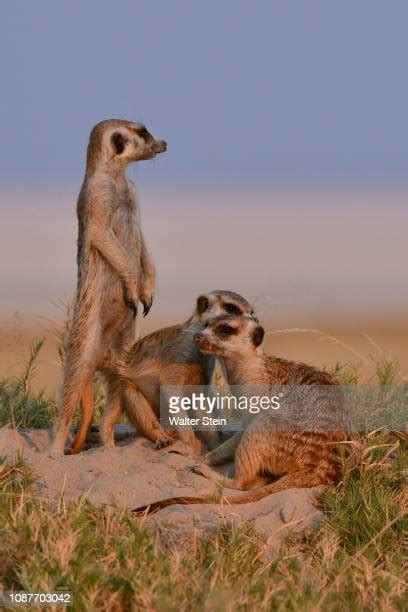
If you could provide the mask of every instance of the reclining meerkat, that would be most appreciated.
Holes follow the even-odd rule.
[[[249,318],[230,316],[221,316],[209,322],[207,327],[195,335],[195,340],[203,353],[222,357],[230,385],[248,385],[267,395],[289,386],[283,396],[281,408],[277,410],[268,410],[255,416],[244,430],[203,458],[209,463],[219,463],[230,456],[235,446],[235,475],[233,479],[221,477],[205,463],[194,467],[194,471],[230,488],[246,490],[256,486],[268,476],[279,476],[278,480],[246,495],[228,498],[227,502],[241,504],[256,501],[270,494],[292,487],[311,487],[330,483],[337,478],[339,467],[339,460],[336,450],[337,443],[348,440],[352,429],[346,400],[338,381],[329,374],[304,364],[285,360],[265,354],[260,346],[264,336],[264,330],[257,322]],[[160,501],[147,507],[151,512],[172,504],[189,504],[214,503],[214,499],[209,497],[180,497]]]
[[[221,315],[232,314],[238,317],[245,316],[256,319],[253,308],[247,300],[233,291],[217,290],[198,297],[194,314],[185,323],[155,331],[137,342],[123,353],[111,375],[114,384],[120,388],[124,401],[122,405],[115,403],[109,403],[100,425],[101,442],[112,447],[114,443],[113,430],[123,410],[139,432],[160,447],[170,443],[174,440],[161,428],[158,419],[160,415],[160,387],[164,385],[210,385],[215,368],[216,360],[213,355],[206,355],[202,353],[194,340],[195,335],[202,330],[207,322]],[[197,449],[199,443],[191,428],[183,427],[177,432],[180,439],[186,443],[193,451]],[[218,431],[208,429],[200,433],[208,448],[214,449],[220,442]]]
[[[166,141],[155,139],[143,125],[124,120],[110,119],[97,124],[91,131],[87,153],[86,172],[77,203],[77,214],[79,227],[77,260],[78,277],[72,324],[67,342],[60,405],[59,421],[50,452],[57,454],[63,453],[68,432],[76,406],[80,401],[82,413],[80,432],[71,448],[71,452],[77,452],[83,443],[93,415],[93,397],[92,382],[96,370],[108,370],[113,356],[125,343],[134,341],[137,307],[141,301],[146,316],[152,305],[155,277],[155,268],[148,251],[140,226],[140,216],[133,183],[127,178],[125,170],[130,163],[153,158],[167,149]],[[108,379],[108,395],[111,403],[120,403],[120,398]]]

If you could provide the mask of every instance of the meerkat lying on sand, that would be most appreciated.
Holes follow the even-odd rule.
[[[78,231],[78,278],[72,325],[67,343],[64,368],[59,422],[51,449],[54,454],[62,454],[76,405],[81,402],[82,419],[81,426],[70,452],[77,452],[83,445],[93,414],[93,399],[92,382],[96,370],[108,373],[114,353],[135,339],[135,318],[139,301],[143,304],[145,316],[149,311],[152,303],[155,279],[155,270],[140,227],[140,216],[133,183],[127,178],[125,171],[129,163],[153,158],[167,149],[165,141],[155,139],[143,125],[124,120],[110,119],[97,124],[91,131],[87,154],[86,172],[77,203]],[[110,403],[121,403],[116,387],[108,375],[108,395]]]
[[[349,413],[345,397],[337,381],[329,374],[304,364],[289,361],[266,355],[260,346],[264,336],[264,329],[255,321],[246,317],[222,316],[209,322],[206,328],[195,336],[195,340],[203,353],[222,357],[230,385],[249,385],[252,392],[270,395],[276,395],[276,389],[287,390],[283,395],[281,408],[277,410],[266,410],[251,419],[245,430],[207,455],[207,462],[219,463],[230,455],[231,449],[235,446],[235,479],[222,478],[203,462],[193,470],[229,488],[246,490],[256,486],[267,477],[280,477],[276,481],[248,494],[227,498],[227,502],[241,504],[256,501],[270,494],[292,487],[309,487],[328,484],[337,479],[339,466],[336,444],[348,440],[351,427]],[[214,498],[180,497],[160,501],[147,507],[151,512],[173,504],[204,504],[214,503]]]
[[[164,385],[210,385],[216,362],[215,356],[203,354],[194,340],[195,335],[202,330],[207,322],[221,315],[232,314],[238,317],[245,316],[256,319],[253,308],[245,298],[231,291],[217,290],[198,297],[194,314],[185,323],[155,331],[137,342],[128,350],[124,352],[115,367],[114,377],[124,399],[122,404],[115,403],[108,405],[100,426],[101,439],[104,444],[114,445],[113,429],[124,410],[139,432],[160,447],[170,443],[174,440],[160,427],[158,419],[160,415],[160,387]],[[198,450],[199,444],[191,428],[183,427],[177,433],[179,438],[193,450]],[[208,429],[200,433],[208,448],[212,449],[221,443],[217,429]]]

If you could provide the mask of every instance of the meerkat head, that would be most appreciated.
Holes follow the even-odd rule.
[[[142,160],[152,159],[158,154],[165,152],[167,148],[167,143],[163,140],[157,140],[147,129],[144,125],[125,120],[109,119],[99,123],[92,129],[89,140],[87,162],[88,168],[94,168],[98,162],[109,162],[119,166],[125,166],[130,163]]]
[[[194,340],[202,353],[211,354],[219,357],[242,356],[247,356],[251,353],[255,352],[262,342],[265,334],[263,327],[259,324],[258,320],[254,319],[249,316],[227,316],[223,315],[215,318],[207,322],[205,328],[194,336]]]
[[[222,315],[232,315],[241,316],[245,315],[257,320],[256,315],[252,306],[247,300],[240,295],[234,292],[225,290],[215,290],[206,294],[200,295],[197,299],[195,312],[193,318],[200,321],[206,321]]]

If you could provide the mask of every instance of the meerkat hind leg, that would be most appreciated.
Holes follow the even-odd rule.
[[[237,475],[233,478],[221,475],[205,464],[198,464],[192,467],[193,472],[215,482],[218,486],[231,489],[246,490],[259,486],[259,474],[252,475],[248,475],[244,478],[239,478]]]
[[[213,428],[214,429],[207,429],[200,432],[200,437],[206,445],[207,450],[211,451],[215,449],[220,446],[221,442],[219,433],[217,429]]]
[[[158,449],[173,443],[173,439],[163,430],[151,406],[143,394],[138,389],[128,386],[122,390],[122,398],[126,406],[126,413],[129,419],[136,428],[138,433],[146,437],[155,444]]]
[[[93,374],[94,368],[90,360],[86,363],[76,364],[74,369],[64,376],[62,395],[60,402],[58,422],[54,431],[54,436],[49,451],[51,455],[60,455],[64,454],[65,444],[77,404],[85,397],[85,404],[80,405],[88,410],[90,406],[89,397],[86,389]],[[83,423],[84,429],[90,417],[88,412],[80,427],[80,431]],[[93,413],[91,412],[91,419]]]
[[[267,487],[268,495],[292,488],[308,488],[330,484],[330,480],[317,470],[312,468],[305,468],[283,475]]]
[[[108,400],[106,410],[99,423],[99,431],[102,444],[108,447],[115,447],[114,434],[114,428],[120,419],[123,413],[122,398],[119,384],[115,384],[114,380],[108,380]]]
[[[94,411],[93,384],[91,379],[86,384],[80,401],[81,411],[81,422],[75,437],[70,447],[65,452],[65,454],[75,454],[81,451],[85,443],[90,427],[91,427]]]
[[[243,490],[247,490],[256,487],[263,475],[262,464],[262,455],[257,451],[253,434],[245,432],[245,436],[242,432],[238,432],[234,437],[226,441],[226,445],[230,443],[226,453],[220,453],[227,456],[232,449],[236,448],[235,457],[235,475],[233,479],[222,476],[213,470],[206,463],[194,466],[193,471],[206,477],[216,482],[221,486],[234,489]]]
[[[191,427],[182,427],[179,429],[175,430],[174,434],[175,433],[182,444],[186,447],[188,455],[199,455],[202,451],[201,443],[199,439],[195,436],[194,432]],[[181,452],[180,454],[185,454]]]
[[[238,432],[214,449],[209,452],[202,457],[202,462],[208,465],[214,466],[223,464],[229,461],[233,461],[235,452],[242,438],[243,432]]]

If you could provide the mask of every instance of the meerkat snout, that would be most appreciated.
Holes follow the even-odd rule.
[[[194,335],[194,341],[197,345],[200,351],[205,354],[212,354],[217,355],[217,348],[211,340],[209,339],[207,334],[203,332],[199,332]]]
[[[161,153],[166,152],[167,148],[167,142],[163,140],[158,140],[160,141],[155,141],[154,147],[157,154]]]
[[[137,137],[141,139],[143,143],[145,148],[150,150],[153,155],[159,154],[165,152],[167,149],[167,142],[162,139],[158,140],[149,132],[145,126],[142,125],[135,130]]]
[[[157,155],[166,152],[167,148],[167,142],[163,140],[156,140],[146,129],[146,135],[144,138],[144,144],[142,147],[143,154],[142,152],[143,159],[149,159],[153,158]]]

